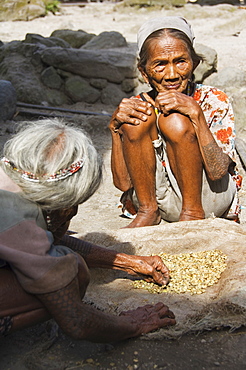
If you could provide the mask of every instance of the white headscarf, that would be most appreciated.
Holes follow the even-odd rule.
[[[149,35],[158,30],[168,28],[176,29],[181,31],[186,34],[191,41],[192,45],[195,37],[192,30],[190,25],[184,18],[176,16],[168,16],[166,17],[160,17],[152,18],[147,21],[143,24],[139,30],[137,37],[138,50],[140,54],[140,52],[143,45],[143,44]]]

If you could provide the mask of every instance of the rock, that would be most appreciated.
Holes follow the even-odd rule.
[[[46,12],[44,2],[41,0],[1,0],[0,5],[0,21],[26,21],[34,19],[41,16],[45,16]]]
[[[16,91],[18,101],[33,104],[39,104],[44,101],[48,101],[49,103],[47,94],[49,89],[45,87],[41,81],[40,74],[40,69],[35,66],[32,62],[33,54],[39,50],[38,45],[27,44],[20,42],[13,42],[1,48],[1,53],[4,57],[0,63],[0,79],[4,79],[10,81],[13,85]],[[42,69],[44,69],[44,65]]]
[[[4,79],[10,81],[13,85],[16,91],[18,101],[34,104],[38,104],[43,101],[46,101],[46,96],[44,86],[40,82],[39,74],[35,66],[31,62],[31,54],[37,49],[37,45],[23,44],[20,42],[13,42],[7,45],[6,45],[1,48],[1,54],[3,55],[3,59],[0,63],[0,79]]]
[[[138,85],[138,80],[136,79],[126,79],[122,82],[121,87],[121,88],[124,92],[128,93],[134,90]]]
[[[63,91],[55,89],[45,89],[45,94],[47,103],[49,103],[46,105],[56,106],[60,106],[66,104],[72,104],[73,102]]]
[[[91,79],[90,80],[90,85],[100,90],[101,90],[106,87],[108,82],[107,81],[106,79],[99,78],[97,79],[93,78]]]
[[[51,37],[56,37],[62,39],[68,43],[71,47],[75,48],[79,48],[85,44],[92,39],[92,38],[97,35],[88,33],[82,30],[75,31],[71,30],[61,29],[63,30],[56,30],[52,32]]]
[[[103,89],[101,96],[101,100],[103,104],[116,106],[119,104],[122,99],[126,97],[126,94],[116,85],[111,83],[107,85],[105,89]]]
[[[112,31],[108,32],[103,32],[99,34],[100,35],[94,37],[84,45],[80,48],[83,49],[90,50],[105,49],[109,49],[114,48],[123,47],[127,46],[127,42],[125,38],[118,32]]]
[[[0,80],[0,122],[3,122],[12,119],[15,113],[16,109],[16,104],[17,100],[16,96],[16,92],[13,86],[10,81],[2,80]]]
[[[41,74],[41,79],[45,86],[56,89],[60,89],[60,88],[62,84],[62,80],[61,78],[54,67],[47,67]]]
[[[237,136],[246,140],[246,108],[245,110],[246,104],[246,87],[237,88],[236,86],[232,87],[227,87],[226,92],[231,100],[235,116],[235,124]]]
[[[85,50],[69,49],[69,53],[66,49],[50,48],[46,48],[41,53],[42,61],[48,65],[79,75],[86,78],[100,78],[107,79],[109,82],[120,83],[126,78],[134,78],[137,76],[136,67],[136,57],[135,53],[127,52],[122,53],[118,51],[106,50]]]
[[[195,46],[195,51],[204,58],[204,61],[200,63],[194,72],[195,80],[195,81],[200,83],[204,81],[204,79],[211,75],[213,73],[217,71],[217,54],[215,50],[211,48],[201,44],[197,43]]]
[[[68,43],[62,39],[57,37],[53,37],[47,38],[37,34],[35,34],[27,33],[24,42],[26,43],[35,44],[39,44],[43,45],[47,47],[54,47],[59,46],[63,48],[69,48],[71,47],[69,43]]]
[[[72,100],[73,102],[77,102],[82,101],[89,103],[94,103],[98,100],[100,96],[100,92],[96,89],[91,86],[90,85],[87,81],[79,76],[73,76],[68,78],[65,82],[65,90],[66,92]]]
[[[49,37],[49,41],[50,40],[54,42],[56,46],[59,46],[63,48],[71,48],[71,45],[69,43],[62,39],[58,37],[52,36],[53,37]]]
[[[246,72],[236,68],[227,67],[219,71],[218,73],[214,74],[208,78],[205,82],[210,85],[215,86],[223,90],[225,90],[229,87],[245,87],[246,85]]]

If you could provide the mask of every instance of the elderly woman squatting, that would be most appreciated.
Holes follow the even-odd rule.
[[[138,35],[139,60],[138,67],[146,83],[150,85],[152,90],[129,99],[123,99],[113,115],[109,125],[112,136],[112,155],[111,166],[115,186],[124,192],[122,199],[124,213],[135,219],[127,227],[135,227],[155,225],[163,219],[170,222],[202,219],[213,214],[218,217],[227,217],[230,212],[236,219],[238,210],[236,194],[236,182],[238,178],[235,174],[234,119],[231,106],[226,95],[213,87],[195,84],[192,79],[194,70],[202,59],[195,51],[193,45],[194,36],[190,26],[185,19],[178,17],[162,17],[149,20],[140,29]],[[234,209],[230,211],[232,204]]]

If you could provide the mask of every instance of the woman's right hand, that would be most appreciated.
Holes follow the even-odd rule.
[[[138,125],[142,123],[140,122],[145,122],[152,113],[151,105],[150,103],[134,97],[130,98],[124,98],[121,102],[118,107],[113,114],[110,122],[108,128],[113,132],[117,132],[121,126],[121,125],[125,123],[133,125]]]

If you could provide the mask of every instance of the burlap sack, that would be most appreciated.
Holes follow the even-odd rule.
[[[147,255],[163,252],[173,254],[203,251],[214,249],[219,249],[228,256],[226,269],[223,273],[218,283],[206,289],[206,292],[200,295],[162,293],[158,294],[152,294],[145,290],[134,289],[132,281],[120,272],[100,269],[91,270],[92,278],[85,299],[88,303],[92,303],[99,308],[108,312],[117,314],[124,310],[132,309],[147,304],[152,304],[161,301],[168,305],[176,315],[177,323],[175,327],[163,329],[147,335],[148,338],[176,338],[186,333],[208,330],[215,328],[228,327],[234,329],[246,324],[246,290],[245,286],[246,274],[245,258],[246,254],[246,233],[242,227],[234,222],[221,219],[207,219],[207,220],[173,223],[150,227],[131,229],[122,229],[115,232],[92,233],[85,235],[78,234],[78,237],[97,244],[130,254]]]

